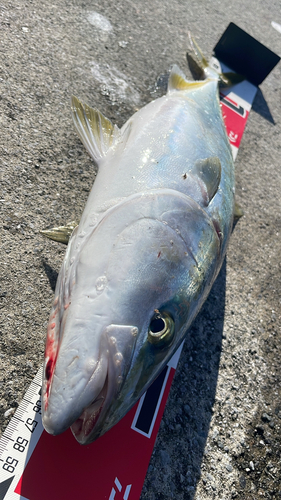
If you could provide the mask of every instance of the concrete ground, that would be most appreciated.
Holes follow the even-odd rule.
[[[272,20],[281,24],[280,2],[259,0],[215,1],[149,0],[116,2],[88,0],[46,2],[35,0],[10,2],[6,0],[1,4],[0,135],[0,248],[0,422],[2,432],[10,419],[3,414],[18,405],[33,376],[42,362],[46,329],[55,283],[65,248],[40,236],[39,230],[80,218],[96,173],[92,162],[74,131],[71,120],[69,99],[72,94],[97,107],[116,124],[122,125],[134,111],[156,97],[155,83],[160,76],[166,74],[172,63],[177,63],[190,77],[186,63],[187,29],[192,32],[207,57],[229,23],[233,21],[281,56],[281,34],[271,26]],[[188,500],[281,498],[280,454],[281,450],[281,397],[280,377],[281,333],[280,329],[281,255],[281,174],[280,170],[281,134],[281,104],[280,85],[281,67],[280,63],[261,86],[249,118],[236,163],[237,199],[244,209],[245,215],[236,226],[232,236],[226,262],[201,313],[188,335],[163,419],[141,498],[145,500]]]

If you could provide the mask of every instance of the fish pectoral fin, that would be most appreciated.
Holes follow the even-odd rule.
[[[209,203],[217,191],[220,183],[221,177],[221,163],[218,157],[214,156],[196,161],[192,173],[196,174],[204,184],[206,187]]]
[[[120,129],[115,125],[100,112],[96,109],[94,109],[78,100],[75,96],[72,96],[71,101],[72,118],[77,131],[80,138],[89,153],[96,162],[107,154],[108,150],[120,139]]]
[[[168,85],[168,91],[177,90],[191,90],[199,88],[205,85],[206,81],[188,81],[185,76],[184,74],[177,65],[173,65],[169,78]]]
[[[75,228],[79,224],[75,221],[73,221],[63,226],[55,227],[48,230],[41,230],[40,233],[44,236],[55,241],[65,244],[68,244],[70,238]]]
[[[241,218],[244,214],[244,212],[241,206],[238,202],[235,201],[234,214],[234,218],[237,219]]]

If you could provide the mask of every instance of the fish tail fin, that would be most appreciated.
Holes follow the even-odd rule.
[[[188,32],[189,41],[191,50],[192,50],[192,54],[198,67],[201,71],[202,76],[208,77],[206,72],[209,66],[208,67],[208,62],[195,40],[192,36],[190,32]]]
[[[204,78],[208,78],[217,79],[220,87],[230,87],[246,79],[241,75],[237,73],[233,72],[227,72],[223,73],[221,70],[219,61],[214,58],[211,59],[211,64],[207,60],[203,54],[200,48],[192,36],[190,32],[188,32],[189,40],[192,52],[192,55],[187,53],[187,58],[192,74],[197,73],[197,78],[199,74],[200,79]]]

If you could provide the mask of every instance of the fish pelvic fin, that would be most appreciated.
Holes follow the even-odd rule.
[[[63,226],[55,227],[51,229],[45,230],[41,230],[40,233],[44,236],[55,241],[60,242],[58,243],[68,244],[70,238],[75,228],[79,224],[75,221],[73,221]]]
[[[240,204],[236,201],[235,200],[234,213],[234,219],[238,219],[237,220],[244,216],[244,212]]]
[[[100,112],[96,109],[94,109],[87,105],[82,103],[79,99],[72,95],[71,102],[72,117],[75,127],[82,142],[93,159],[96,162],[106,155],[108,151],[120,138],[120,129],[115,125]]]

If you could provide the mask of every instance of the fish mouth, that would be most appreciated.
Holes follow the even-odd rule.
[[[84,444],[88,443],[89,436],[92,433],[98,422],[105,403],[108,392],[108,374],[107,376],[104,385],[98,396],[94,399],[90,405],[85,408],[80,416],[73,423],[70,428],[73,434],[76,439],[80,444]]]
[[[112,324],[104,329],[104,340],[108,350],[107,365],[107,372],[105,376],[103,387],[98,394],[87,407],[84,408],[81,414],[71,425],[71,430],[77,441],[81,444],[88,444],[92,442],[105,432],[105,430],[110,428],[114,419],[110,419],[108,423],[109,413],[112,418],[112,402],[117,400],[124,383],[131,364],[134,350],[134,346],[137,338],[138,328],[134,326],[117,325]]]

